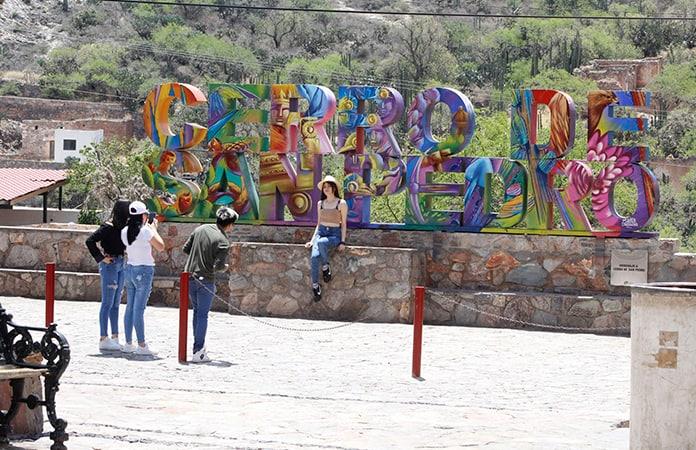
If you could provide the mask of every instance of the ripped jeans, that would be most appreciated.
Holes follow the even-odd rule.
[[[319,225],[317,229],[317,234],[313,238],[313,244],[311,252],[311,258],[310,262],[311,272],[311,280],[313,284],[317,284],[319,280],[320,269],[324,266],[328,264],[329,256],[329,250],[338,247],[341,240],[341,227],[330,227],[323,225]]]
[[[99,270],[101,282],[101,305],[99,314],[100,336],[108,336],[108,323],[111,323],[112,336],[119,334],[118,320],[119,306],[124,286],[125,274],[125,265],[123,256],[113,257],[112,263],[108,264],[103,261],[99,263]]]
[[[134,327],[138,343],[145,343],[144,320],[144,312],[151,292],[154,275],[154,266],[139,265],[135,266],[128,264],[125,271],[125,287],[127,295],[127,304],[124,318],[125,338],[127,343],[132,343],[132,333]]]

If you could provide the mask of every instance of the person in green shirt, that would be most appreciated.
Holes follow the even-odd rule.
[[[231,208],[222,206],[216,213],[216,224],[205,224],[197,227],[188,239],[183,248],[183,252],[188,255],[184,271],[190,273],[189,288],[189,299],[193,309],[193,333],[194,337],[192,362],[199,363],[210,361],[205,345],[205,339],[208,322],[208,316],[216,290],[214,281],[215,271],[226,271],[229,266],[226,262],[230,245],[227,236],[231,231],[239,215]]]

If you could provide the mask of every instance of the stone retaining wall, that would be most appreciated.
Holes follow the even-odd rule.
[[[594,330],[595,334],[628,335],[630,330],[630,298],[622,296],[581,296],[535,292],[485,292],[431,289],[426,291],[425,316],[431,324],[477,326],[503,328],[522,328],[546,330],[554,330],[554,327],[566,327],[576,329]],[[537,328],[529,324],[543,325]]]
[[[0,108],[2,109],[4,118],[21,121],[26,120],[41,120],[46,119],[67,121],[72,120],[79,120],[85,117],[91,117],[97,119],[111,119],[130,118],[131,114],[128,108],[119,103],[113,102],[97,102],[51,99],[11,96],[0,96]]]
[[[324,299],[318,305],[312,302],[309,278],[309,251],[302,244],[310,239],[313,228],[236,225],[233,231],[229,278],[220,279],[217,284],[220,295],[232,305],[217,302],[214,308],[270,316],[399,322],[409,321],[411,292],[415,285],[423,284],[432,292],[460,292],[454,296],[490,309],[498,315],[515,314],[532,322],[587,327],[624,326],[628,317],[628,287],[610,286],[610,259],[613,250],[647,250],[649,259],[648,282],[665,282],[696,279],[696,254],[675,253],[678,244],[675,240],[572,237],[379,230],[348,230],[348,251],[331,256],[336,278],[324,290]],[[59,272],[75,272],[57,275],[56,298],[95,300],[99,298],[97,266],[85,248],[84,241],[96,227],[79,225],[67,230],[54,224],[40,227],[0,227],[0,268],[1,294],[43,297],[43,263],[57,258]],[[156,255],[156,278],[152,304],[178,305],[178,277],[187,256],[180,249],[197,224],[165,223],[159,227],[167,248]],[[468,319],[453,308],[439,305],[435,296],[430,296],[426,322],[491,326],[511,326],[482,313]],[[511,298],[500,292],[514,293]]]
[[[538,291],[584,295],[588,293],[615,295],[631,295],[627,287],[610,285],[610,263],[612,250],[647,250],[649,260],[648,282],[696,280],[696,254],[675,253],[679,243],[672,239],[631,239],[547,236],[376,230],[349,230],[347,239],[350,246],[382,247],[416,249],[425,254],[426,260],[424,281],[428,287],[448,289],[459,288],[496,291]],[[54,259],[54,251],[58,254],[59,270],[82,272],[97,272],[97,267],[84,246],[84,241],[95,227],[84,227],[78,230],[66,230],[58,228],[18,227],[0,227],[0,267],[35,269],[42,269],[44,262]],[[184,266],[186,256],[180,249],[197,224],[165,223],[159,227],[166,244],[166,251],[155,254],[157,276],[177,276]],[[301,244],[310,239],[313,228],[237,225],[230,237],[232,241]],[[298,254],[298,264],[307,259],[307,255]]]
[[[332,282],[323,285],[323,299],[318,304],[313,301],[309,271],[308,250],[301,245],[279,244],[240,243],[232,246],[229,283],[231,304],[230,312],[242,311],[256,315],[320,319],[356,320],[382,322],[408,322],[413,286],[422,284],[424,272],[424,259],[417,250],[373,247],[351,247],[342,253],[336,251],[331,259],[333,275]]]

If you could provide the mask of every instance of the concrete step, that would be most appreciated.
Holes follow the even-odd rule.
[[[579,332],[621,336],[628,336],[630,332],[630,296],[609,296],[605,295],[581,296],[570,294],[542,292],[492,292],[468,290],[426,289],[425,314],[425,323],[431,324],[475,326],[498,328],[516,328],[568,332]]]

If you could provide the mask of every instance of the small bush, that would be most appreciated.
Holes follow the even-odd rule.
[[[72,27],[81,32],[88,28],[92,26],[98,25],[100,21],[99,17],[96,11],[92,9],[86,9],[76,14],[72,19]]]
[[[0,84],[0,95],[21,96],[22,92],[20,86],[15,82],[5,82]]]
[[[99,214],[97,210],[89,209],[83,209],[79,211],[78,220],[78,224],[100,224],[101,220]]]

